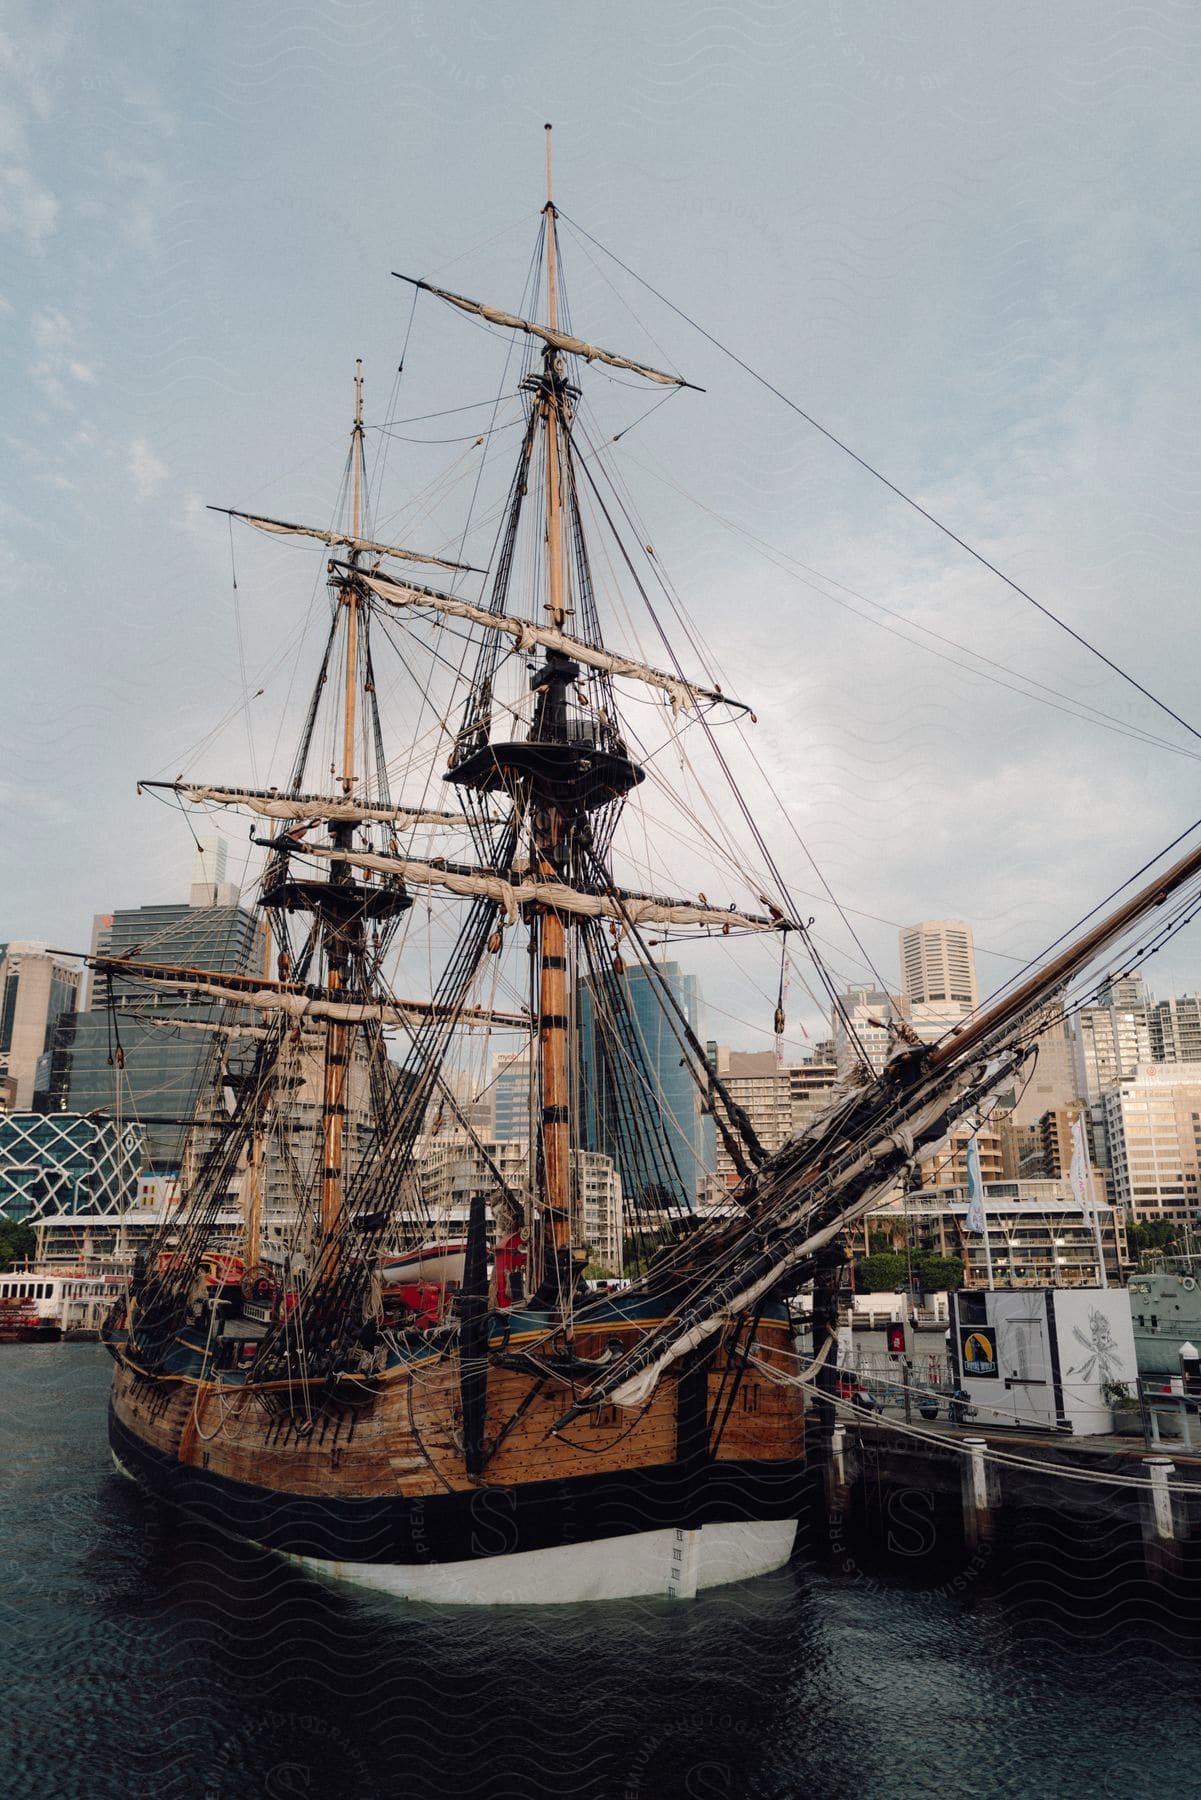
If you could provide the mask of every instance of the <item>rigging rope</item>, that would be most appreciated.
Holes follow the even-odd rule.
[[[1016,581],[822,423],[630,267],[572,219],[563,214],[566,223],[606,255],[737,366],[964,551],[1195,738],[1201,739],[1201,732],[1129,672]]]

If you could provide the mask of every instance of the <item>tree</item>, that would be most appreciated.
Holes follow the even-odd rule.
[[[858,1291],[869,1293],[892,1292],[907,1285],[909,1272],[908,1260],[904,1254],[896,1252],[882,1252],[859,1258],[855,1264],[855,1285]]]
[[[17,1263],[31,1259],[36,1249],[36,1234],[32,1227],[21,1222],[0,1217],[0,1272],[9,1270]]]
[[[1156,1250],[1169,1251],[1177,1247],[1180,1227],[1169,1221],[1130,1222],[1127,1226],[1127,1244],[1132,1255],[1138,1257],[1149,1251]]]
[[[964,1268],[962,1259],[924,1251],[914,1262],[921,1268],[914,1267],[922,1288],[927,1293],[956,1291],[963,1286]]]
[[[924,1292],[954,1291],[963,1284],[963,1265],[959,1258],[942,1256],[931,1252],[916,1252],[909,1256],[902,1252],[882,1252],[858,1259],[855,1265],[855,1284],[858,1291],[866,1293],[884,1293],[913,1287]]]

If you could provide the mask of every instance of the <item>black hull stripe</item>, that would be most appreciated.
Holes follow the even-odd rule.
[[[119,1463],[147,1489],[210,1526],[290,1554],[333,1561],[406,1565],[456,1562],[620,1537],[661,1528],[693,1528],[710,1523],[796,1519],[801,1504],[802,1462],[671,1465],[542,1483],[412,1499],[313,1497],[266,1491],[178,1461],[145,1444],[109,1410],[109,1440]]]

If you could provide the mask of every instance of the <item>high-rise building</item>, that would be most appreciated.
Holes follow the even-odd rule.
[[[1004,1175],[1001,1136],[997,1123],[990,1120],[976,1129],[966,1121],[955,1126],[947,1142],[933,1155],[922,1160],[920,1167],[921,1187],[926,1188],[967,1187],[967,1154],[969,1141],[975,1136],[979,1152],[981,1176],[984,1183],[1001,1181]]]
[[[1201,1062],[1201,995],[1187,995],[1150,1004],[1151,1053],[1155,1061],[1168,1063]]]
[[[873,1074],[880,1075],[892,1053],[914,1042],[933,1043],[943,1038],[961,1015],[949,1013],[945,1007],[927,1002],[910,1002],[905,995],[891,994],[875,986],[857,985],[838,995],[832,1018],[833,1037],[831,1046],[838,1078],[843,1081],[866,1061]]]
[[[517,1199],[524,1199],[531,1182],[528,1136],[475,1141],[460,1129],[444,1130],[419,1140],[417,1160],[422,1196],[438,1234],[453,1237],[466,1231],[473,1196],[478,1192],[489,1201],[496,1190],[496,1171]],[[621,1273],[623,1253],[622,1189],[619,1175],[611,1159],[599,1152],[576,1150],[571,1154],[573,1237],[588,1249],[592,1261],[615,1275]]]
[[[1037,1127],[1041,1153],[1042,1173],[1046,1179],[1069,1178],[1075,1153],[1072,1125],[1081,1108],[1056,1108],[1048,1110],[1042,1117]]]
[[[469,1129],[482,1139],[495,1138],[493,1093],[490,1085],[482,1083],[477,1073],[451,1065],[443,1067],[441,1083],[429,1101],[424,1130],[435,1135],[443,1129]]]
[[[227,846],[224,839],[214,838],[204,842],[198,842],[194,853],[191,880],[190,903],[194,908],[235,906],[239,898],[239,888],[226,880]]]
[[[711,1042],[708,1048],[710,1063],[731,1099],[741,1108],[760,1143],[769,1152],[778,1150],[793,1133],[790,1070],[777,1064],[774,1052],[739,1052]],[[719,1132],[715,1150],[716,1172],[721,1187],[733,1185],[740,1176]]]
[[[13,1110],[28,1110],[47,1097],[44,1083],[39,1083],[39,1061],[50,1052],[59,1020],[75,1011],[78,1001],[82,970],[78,960],[65,956],[40,943],[16,942],[0,946],[0,1077],[14,1082]],[[48,1071],[48,1065],[42,1064],[43,1077]]]
[[[135,1121],[144,1129],[146,1168],[162,1174],[180,1167],[188,1121],[194,1116],[219,1041],[207,1033],[186,1029],[189,1023],[215,1021],[221,1006],[165,987],[158,991],[118,984],[109,1007],[109,981],[101,971],[93,976],[88,1010],[64,1017],[55,1032],[50,1080],[52,1105],[57,1110],[115,1115]],[[256,921],[250,913],[233,904],[196,906],[175,904],[145,906],[115,912],[97,919],[93,944],[110,955],[137,954],[161,964],[246,974],[260,965],[261,949]],[[178,1030],[146,1022],[146,1015],[181,1022]]]
[[[1074,1123],[1082,1114],[1088,1122],[1089,1109],[1080,1101],[1065,1106],[1049,1109],[1032,1125],[1014,1126],[1014,1115],[998,1111],[994,1117],[1001,1141],[1004,1180],[1069,1180],[1075,1154]],[[1101,1198],[1105,1198],[1106,1186],[1103,1174],[1093,1161],[1093,1184]]]
[[[1071,1108],[1079,1097],[1075,1051],[1071,1027],[1059,1009],[1044,1019],[1045,1028],[1037,1038],[1037,1056],[1033,1063],[1024,1070],[1014,1094],[1012,1106],[1008,1108],[1015,1127],[1021,1129],[1036,1127],[1047,1112]]]
[[[890,1026],[903,1015],[899,998],[873,986],[853,986],[838,996],[838,1003],[832,1018],[834,1055],[838,1077],[844,1079],[862,1066],[862,1058],[866,1059],[873,1073],[881,1074],[896,1041]]]
[[[1099,990],[1097,1006],[1082,1008],[1075,1017],[1075,1071],[1077,1094],[1091,1103],[1140,1065],[1152,1062],[1151,1006],[1139,975],[1108,979]]]
[[[974,1010],[979,1002],[972,931],[966,922],[958,920],[926,920],[899,931],[899,945],[903,995],[911,1008],[920,1006],[935,1008],[949,1021],[957,1020]]]
[[[625,1197],[647,1205],[696,1204],[713,1170],[712,1121],[702,1114],[702,1096],[686,1064],[678,1019],[662,996],[660,984],[666,987],[697,1037],[700,1030],[700,983],[672,961],[652,966],[635,962],[598,980],[585,979],[578,990],[580,1111],[586,1147],[606,1153],[618,1167]]]
[[[1012,1114],[999,1107],[992,1116],[997,1130],[1001,1153],[1002,1177],[1006,1182],[1044,1178],[1043,1145],[1038,1123],[1023,1125],[1016,1124]]]
[[[492,1105],[493,1121],[491,1135],[503,1140],[529,1139],[531,1110],[531,1060],[528,1050],[510,1053],[502,1052],[495,1054],[493,1061]]]
[[[763,1148],[772,1153],[806,1128],[827,1103],[837,1080],[837,1069],[827,1046],[827,1058],[791,1065],[777,1063],[773,1052],[740,1052],[711,1042],[708,1046],[710,1064],[733,1100],[744,1110]],[[720,1190],[737,1181],[737,1168],[717,1133],[715,1166]]]
[[[1144,1064],[1123,1075],[1102,1095],[1115,1201],[1135,1219],[1194,1224],[1201,1215],[1201,1063]]]
[[[831,1102],[839,1079],[832,1040],[816,1044],[812,1058],[789,1067],[793,1134],[798,1134],[806,1129]]]

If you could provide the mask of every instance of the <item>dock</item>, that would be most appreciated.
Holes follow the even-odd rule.
[[[1194,1420],[1190,1443],[1169,1437],[1149,1447],[1142,1436],[1055,1434],[939,1421],[912,1423],[837,1403],[833,1426],[816,1413],[810,1439],[815,1461],[823,1459],[825,1509],[832,1520],[895,1514],[898,1495],[962,1520],[963,1545],[969,1552],[1010,1528],[1018,1514],[1051,1513],[1077,1523],[1086,1533],[1089,1520],[1127,1526],[1141,1537],[1147,1573],[1154,1579],[1182,1572],[1186,1559],[1201,1553],[1201,1434]]]

